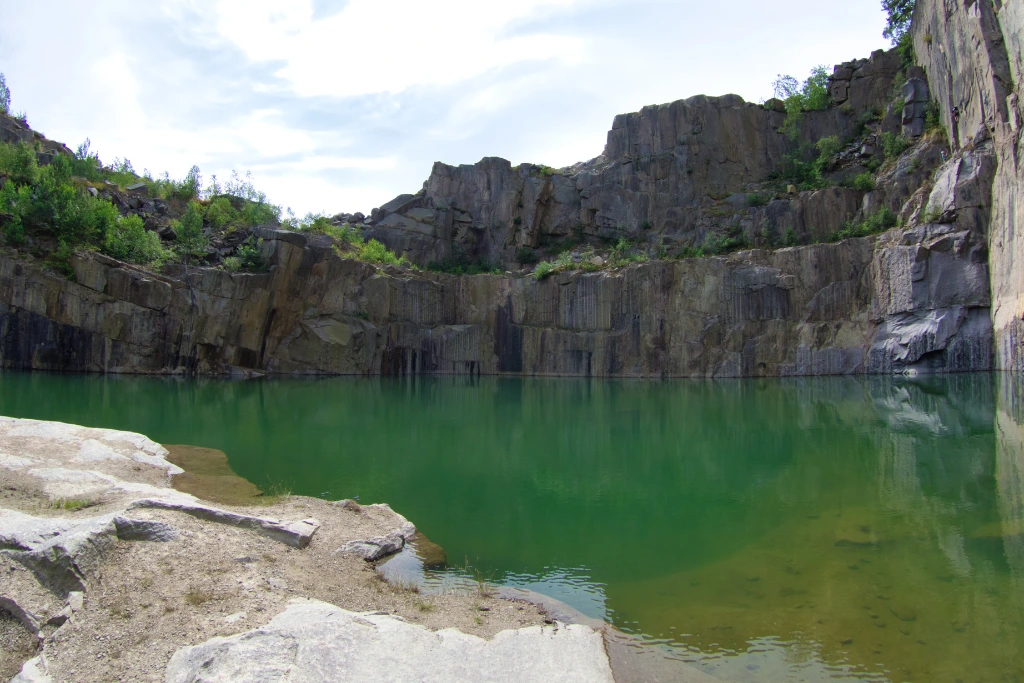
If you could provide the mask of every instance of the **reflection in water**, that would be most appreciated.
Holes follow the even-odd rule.
[[[1021,583],[1024,578],[1024,409],[1024,401],[1020,401],[1021,383],[1010,376],[1003,376],[1001,380],[1000,400],[996,415],[997,448],[996,453],[996,480],[1002,526],[1001,532],[1007,561],[1018,588],[1024,588]]]
[[[1024,405],[1017,379],[984,375],[942,377],[671,382],[487,379],[446,379],[226,382],[4,374],[0,376],[0,413],[140,431],[164,443],[186,443],[225,451],[234,471],[261,487],[276,483],[306,495],[390,502],[444,549],[454,569],[425,571],[435,589],[473,588],[478,577],[551,595],[592,617],[603,618],[726,680],[1024,681],[1022,572],[1024,564]]]

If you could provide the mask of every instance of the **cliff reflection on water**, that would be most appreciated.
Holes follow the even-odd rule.
[[[973,375],[915,378],[839,378],[710,382],[646,382],[483,378],[226,382],[9,374],[0,374],[0,414],[50,419],[143,432],[163,443],[185,443],[224,450],[236,472],[258,485],[285,484],[297,494],[389,502],[446,550],[449,559],[499,583],[533,588],[631,631],[727,680],[1024,681],[1024,389],[1012,376]],[[449,569],[428,574],[437,585],[460,580],[465,571]]]

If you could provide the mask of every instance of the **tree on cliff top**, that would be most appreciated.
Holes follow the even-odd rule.
[[[10,91],[6,83],[5,77],[3,73],[0,73],[0,113],[9,114],[10,110],[11,98]]]
[[[882,0],[883,9],[887,15],[887,23],[882,35],[892,41],[893,45],[898,45],[909,31],[916,0]]]

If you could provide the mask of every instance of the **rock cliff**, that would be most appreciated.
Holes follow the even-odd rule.
[[[735,377],[1024,368],[1024,282],[1012,267],[1024,254],[1015,226],[1023,222],[1020,79],[1024,11],[1018,3],[918,0],[913,31],[920,67],[906,67],[895,50],[836,66],[828,84],[833,106],[802,114],[796,137],[785,134],[786,116],[778,100],[755,106],[736,96],[697,97],[616,117],[602,156],[567,169],[553,169],[489,158],[471,166],[436,165],[420,193],[398,197],[370,214],[338,217],[420,265],[449,261],[486,263],[507,269],[500,275],[455,275],[372,265],[339,257],[329,237],[257,228],[271,270],[264,274],[232,274],[211,267],[154,274],[92,253],[75,256],[70,281],[15,250],[0,255],[0,366],[12,368],[110,372],[238,374],[268,373],[419,374],[525,373],[538,375]],[[626,237],[653,260],[596,272],[573,270],[539,280],[515,263],[580,245],[609,245]],[[841,148],[825,171],[826,189],[779,188],[781,166],[818,141],[834,136]],[[845,228],[889,210],[900,224],[880,235],[835,241]],[[729,235],[755,248],[710,258],[682,258],[714,236]],[[924,129],[933,100],[950,143]],[[913,141],[908,151],[894,155],[882,149],[899,132]],[[881,166],[869,186],[850,181]]]
[[[992,311],[998,368],[1016,371],[1024,370],[1024,284],[1019,264],[1024,263],[1024,236],[1017,233],[1024,224],[1024,166],[1020,157],[1024,151],[1024,118],[1022,84],[1024,77],[1024,6],[1019,2],[1000,0],[981,2],[974,0],[918,0],[914,15],[913,28],[915,50],[934,91],[943,121],[955,146],[964,149],[984,149],[985,163],[993,167],[994,175],[990,188],[977,198],[990,214],[988,224],[991,275]],[[953,120],[952,109],[959,108],[959,120]]]
[[[796,248],[739,252],[725,257],[647,262],[608,272],[559,274],[546,279],[490,275],[462,276],[378,267],[338,257],[325,239],[270,229],[260,232],[273,267],[268,274],[233,274],[211,268],[194,271],[189,279],[153,274],[92,253],[74,257],[74,282],[12,255],[0,255],[0,357],[5,367],[71,371],[126,372],[417,374],[525,373],[538,375],[731,377],[889,372],[907,369],[955,370],[988,369],[992,362],[986,246],[970,231],[951,225],[929,225],[892,234]]]
[[[456,167],[437,162],[419,194],[401,196],[374,211],[367,221],[370,234],[418,264],[460,258],[510,266],[516,262],[516,252],[571,238],[614,240],[629,238],[661,243],[672,254],[680,247],[700,245],[708,234],[739,220],[751,237],[764,231],[779,237],[790,226],[802,237],[823,237],[838,229],[860,209],[860,196],[854,191],[825,193],[782,200],[759,212],[746,212],[748,187],[766,180],[790,152],[827,136],[854,139],[868,111],[886,112],[900,65],[898,53],[877,51],[867,60],[837,66],[832,90],[841,94],[836,107],[805,113],[795,140],[780,131],[786,117],[784,110],[748,103],[735,94],[719,97],[700,96],[615,117],[603,154],[590,162],[559,170],[528,164],[514,167],[504,159],[486,158],[476,164]],[[898,125],[893,115],[883,125],[891,131]]]

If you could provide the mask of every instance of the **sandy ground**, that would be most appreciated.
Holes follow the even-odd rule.
[[[379,523],[360,512],[351,512],[316,499],[297,498],[272,507],[250,511],[286,519],[315,517],[324,523],[307,549],[296,550],[250,531],[202,522],[178,513],[153,510],[133,511],[133,518],[169,522],[182,533],[178,540],[166,543],[120,542],[86,596],[84,610],[52,636],[46,647],[49,669],[55,680],[80,681],[162,680],[167,662],[178,648],[203,642],[211,637],[237,634],[260,626],[285,609],[289,600],[300,597],[315,598],[349,610],[387,612],[432,629],[452,627],[487,638],[502,630],[540,624],[544,618],[535,606],[478,595],[425,596],[381,581],[372,564],[351,555],[334,554],[346,541],[366,537]]]

